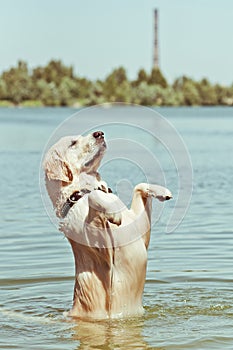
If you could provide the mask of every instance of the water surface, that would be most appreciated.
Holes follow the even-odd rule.
[[[1,269],[0,282],[1,289],[0,294],[0,348],[5,349],[181,349],[233,349],[233,302],[232,293],[233,285],[232,264],[233,242],[232,217],[233,179],[232,147],[233,127],[233,108],[164,108],[159,110],[176,128],[182,136],[188,148],[192,159],[194,176],[192,201],[188,213],[179,228],[171,234],[165,234],[166,220],[173,204],[167,204],[160,219],[153,228],[149,251],[148,268],[143,303],[145,307],[145,316],[138,318],[134,318],[121,321],[72,322],[63,315],[71,306],[72,302],[74,267],[71,250],[68,243],[49,220],[44,210],[40,195],[39,184],[39,166],[44,146],[52,132],[60,122],[76,111],[70,108],[0,109],[0,155],[1,177],[0,262]],[[168,186],[176,194],[173,169],[166,168],[166,177],[170,180]],[[109,173],[108,182],[114,183],[114,174]]]

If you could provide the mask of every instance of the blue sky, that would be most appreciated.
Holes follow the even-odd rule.
[[[152,65],[153,39],[153,8],[159,8],[159,36],[161,69],[170,82],[178,76],[185,74],[195,79],[206,77],[211,81],[229,85],[233,83],[232,69],[233,65],[233,0],[227,0],[0,0],[0,72],[14,65],[20,59],[27,61],[30,67],[46,64],[51,58],[60,59],[67,65],[73,64],[76,74],[93,79],[104,78],[112,69],[121,65],[125,67],[130,78],[135,78],[139,69],[144,68],[149,71]]]

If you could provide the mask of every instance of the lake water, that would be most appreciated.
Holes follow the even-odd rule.
[[[218,108],[162,108],[158,110],[173,125],[183,138],[190,154],[193,170],[193,192],[189,210],[179,227],[173,233],[166,233],[166,224],[174,205],[177,192],[173,169],[165,162],[165,169],[168,187],[174,192],[174,200],[166,204],[159,220],[153,227],[148,260],[147,276],[143,301],[145,312],[143,317],[121,320],[91,322],[83,321],[74,322],[65,317],[63,313],[71,308],[74,279],[74,267],[72,254],[68,243],[49,219],[42,203],[39,184],[39,170],[42,153],[47,140],[56,127],[76,110],[68,108],[9,109],[0,108],[0,165],[1,169],[0,230],[0,288],[0,348],[5,349],[169,349],[233,349],[233,231],[232,227],[233,209],[233,167],[232,156],[233,134],[233,108]],[[115,178],[122,170],[115,165],[116,169],[112,174],[108,166],[104,171],[108,182],[113,187]],[[140,180],[140,174],[132,171],[129,175],[129,180]],[[130,107],[115,107],[107,113],[113,113],[120,108],[122,113],[129,111]],[[157,152],[157,158],[163,163],[164,152]],[[143,159],[143,153],[138,152],[138,157]]]

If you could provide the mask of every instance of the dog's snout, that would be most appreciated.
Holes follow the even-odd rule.
[[[97,131],[93,133],[93,137],[97,139],[105,138],[104,137],[104,133],[101,131]]]

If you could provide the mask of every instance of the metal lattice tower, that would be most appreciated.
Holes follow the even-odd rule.
[[[153,68],[158,68],[159,66],[159,55],[158,38],[158,11],[156,8],[154,11],[154,44],[153,61]]]

